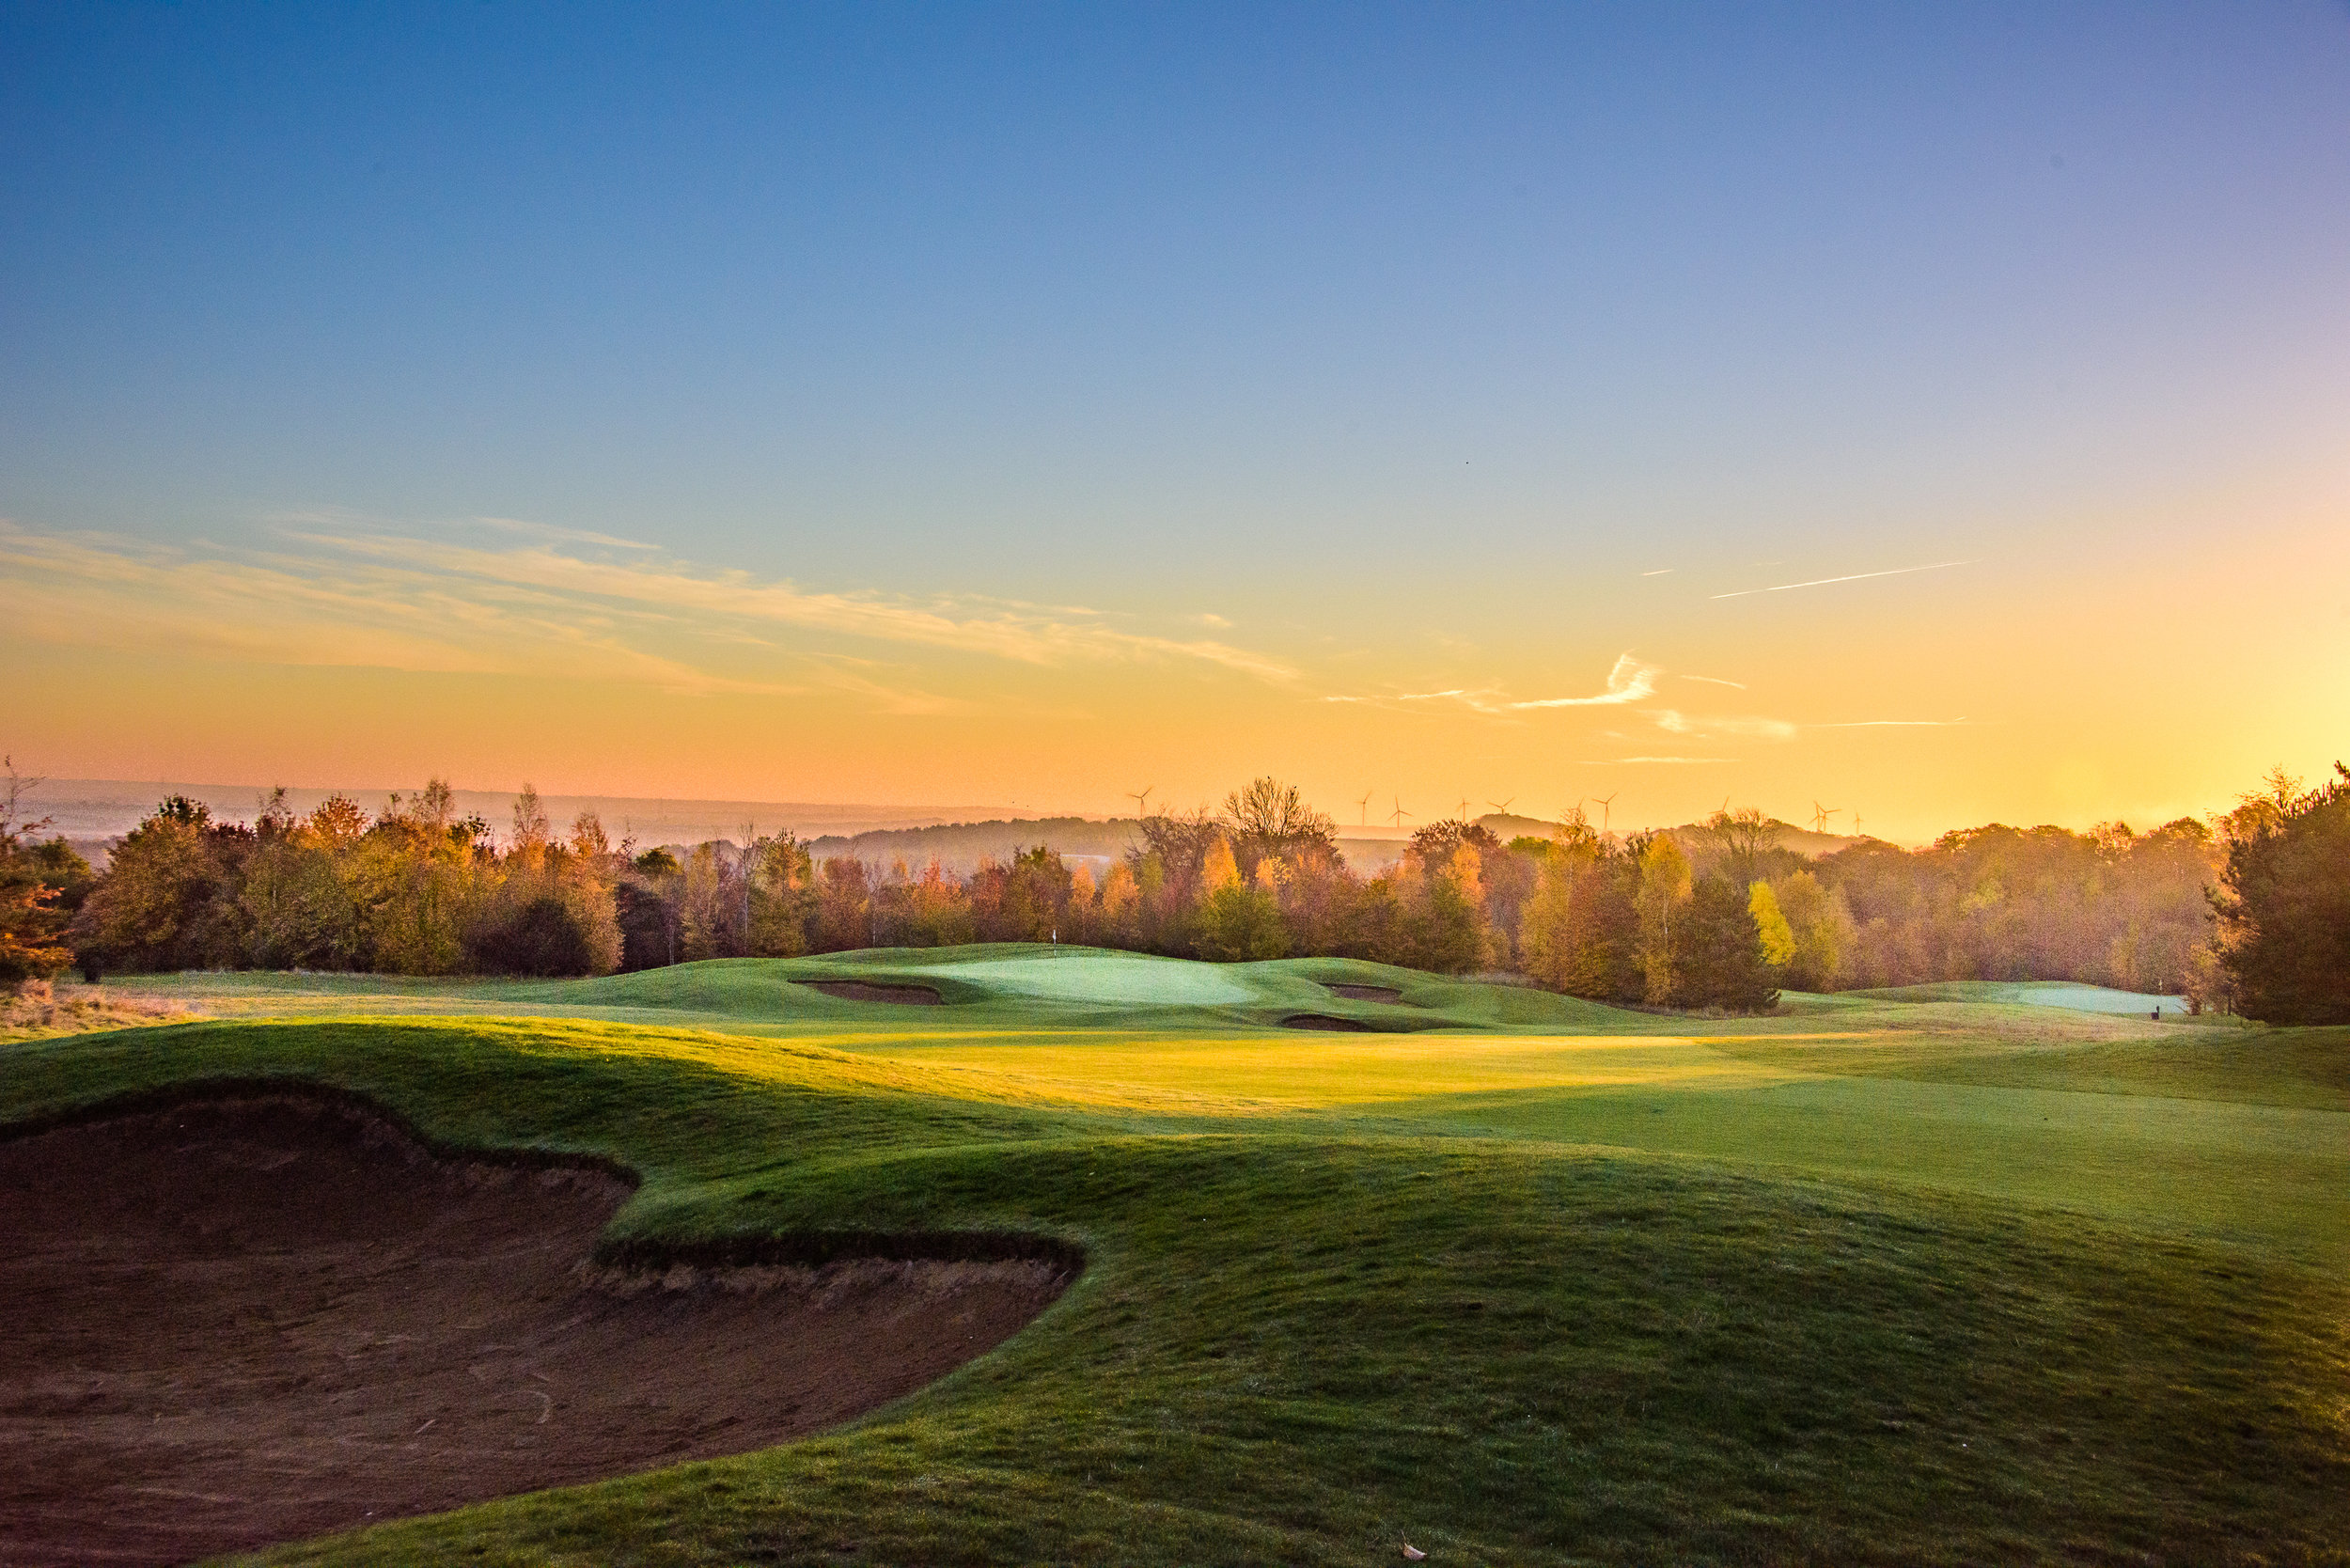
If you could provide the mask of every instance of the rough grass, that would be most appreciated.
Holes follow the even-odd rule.
[[[198,1011],[178,1001],[108,992],[98,986],[34,981],[13,992],[0,992],[0,1044],[94,1030],[110,1030],[200,1016]]]
[[[930,1389],[838,1434],[763,1453],[509,1501],[271,1553],[282,1561],[547,1563],[1356,1561],[1393,1558],[1401,1536],[1447,1562],[2350,1562],[2350,1340],[2340,1274],[2350,1254],[2348,1031],[2204,1031],[2012,1004],[1866,1002],[1731,1027],[1547,1003],[1367,965],[1230,966],[1272,1009],[1322,978],[1399,985],[1450,1033],[1307,1037],[1261,1026],[1257,1005],[1013,999],[998,972],[958,977],[952,958],[874,955],[540,987],[390,988],[412,1004],[598,1010],[605,1018],[243,1020],[32,1043],[0,1054],[0,1120],[207,1077],[296,1076],[369,1093],[445,1142],[601,1153],[646,1176],[608,1241],[637,1247],[881,1231],[1034,1235],[1087,1249],[1089,1272],[1031,1330]],[[969,999],[913,1013],[820,997],[790,978],[910,972]],[[303,983],[304,1007],[369,1006],[384,988]],[[270,1007],[269,982],[239,980],[231,1004]]]

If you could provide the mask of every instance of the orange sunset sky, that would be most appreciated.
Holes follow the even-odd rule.
[[[1270,771],[1344,822],[1505,801],[1534,816],[1610,795],[1617,827],[1687,821],[1729,801],[1913,841],[1980,822],[2138,824],[2224,808],[2273,764],[2314,776],[2350,747],[2350,12],[2270,8],[1778,19],[1716,14],[1035,18],[1028,35],[841,14],[743,13],[558,36],[558,19],[502,12],[446,36],[319,15],[157,16],[151,37],[55,14],[17,26],[0,147],[15,212],[0,243],[0,745],[47,776],[398,789],[441,775],[468,789],[1122,812],[1140,787],[1180,808]]]

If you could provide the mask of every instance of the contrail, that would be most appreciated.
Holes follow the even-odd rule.
[[[1974,563],[1969,559],[1812,580],[1755,589],[1741,590],[1710,596],[1714,601],[1767,592],[1773,592],[1887,576],[1946,569]]]

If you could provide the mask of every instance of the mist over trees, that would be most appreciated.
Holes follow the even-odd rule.
[[[1075,861],[1041,843],[956,875],[934,857],[919,865],[815,854],[790,832],[645,850],[613,842],[591,812],[558,831],[526,786],[503,831],[457,811],[442,781],[370,814],[340,795],[298,817],[276,793],[248,824],[215,822],[205,805],[172,796],[119,841],[102,876],[20,814],[21,779],[0,815],[0,984],[57,972],[259,967],[443,974],[583,975],[732,956],[785,957],[860,948],[1057,941],[1224,961],[1313,955],[1355,957],[1445,973],[1507,972],[1570,995],[1626,1005],[1732,1011],[1768,1010],[1781,988],[1825,992],[1953,980],[2063,980],[2169,994],[2283,1023],[2350,1020],[2350,773],[2309,792],[2281,777],[2210,823],[2184,818],[2140,834],[2117,822],[2082,832],[1995,824],[1955,831],[1917,851],[1869,839],[1814,860],[1780,846],[1786,825],[1747,808],[1672,832],[1598,833],[1577,813],[1549,837],[1500,839],[1483,823],[1448,819],[1418,829],[1394,867],[1368,876],[1346,865],[1334,823],[1290,786],[1265,776],[1231,792],[1219,808],[1144,815],[1121,857]]]

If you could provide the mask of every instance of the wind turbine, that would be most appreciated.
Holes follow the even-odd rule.
[[[1515,797],[1511,797],[1499,802],[1488,800],[1487,804],[1494,808],[1496,813],[1507,817],[1510,805],[1513,803]]]
[[[1608,830],[1608,823],[1611,818],[1612,800],[1622,792],[1619,791],[1606,797],[1587,797],[1598,801],[1603,807],[1603,823],[1602,838],[1606,837]]]
[[[1145,813],[1145,805],[1148,795],[1154,791],[1155,786],[1151,786],[1138,792],[1129,792],[1125,798],[1135,798],[1137,803],[1137,821],[1141,820]]]
[[[1815,799],[1815,810],[1814,819],[1815,832],[1825,835],[1828,818],[1841,812],[1843,808],[1828,808],[1822,807]]]
[[[1405,818],[1415,815],[1401,808],[1400,804],[1400,797],[1396,797],[1395,809],[1390,813],[1394,827],[1400,830],[1402,821]]]
[[[1470,803],[1467,797],[1463,797],[1458,804],[1459,820],[1465,825],[1468,820],[1467,807]]]
[[[1372,792],[1367,792],[1366,795],[1358,800],[1358,811],[1360,818],[1360,825],[1367,826],[1367,808],[1369,799],[1371,798]]]

